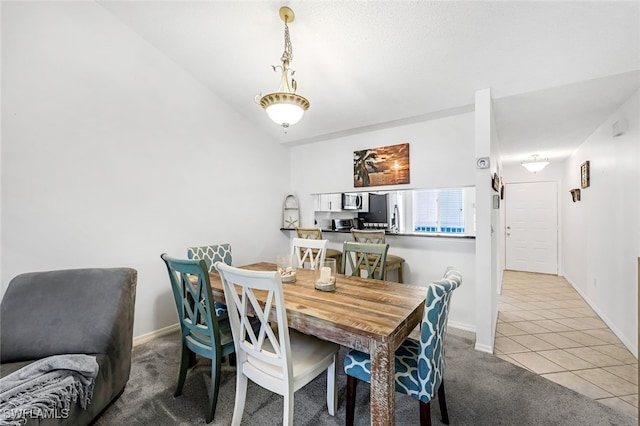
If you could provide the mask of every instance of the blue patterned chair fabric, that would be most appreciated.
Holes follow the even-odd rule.
[[[444,347],[449,306],[452,292],[461,285],[462,277],[460,273],[452,267],[448,267],[442,280],[436,281],[430,284],[425,304],[420,331],[420,342],[408,337],[395,352],[395,390],[419,399],[423,403],[429,403],[438,392],[442,383],[445,368]],[[356,350],[350,350],[344,360],[344,370],[347,375],[366,382],[370,382],[371,371],[370,355]]]
[[[214,266],[216,262],[221,261],[228,265],[232,265],[232,253],[230,244],[220,244],[216,245],[193,247],[189,247],[187,251],[187,255],[189,259],[199,259],[204,260],[209,272],[216,270]],[[226,305],[215,301],[214,306],[217,317],[226,317],[227,313],[227,309]]]

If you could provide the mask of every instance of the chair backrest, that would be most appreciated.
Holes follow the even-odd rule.
[[[215,348],[215,344],[220,341],[220,332],[217,317],[214,310],[214,303],[207,266],[203,259],[191,259],[187,260],[172,258],[165,253],[161,255],[161,259],[165,262],[174,296],[182,335],[189,344],[204,348],[204,350]]]
[[[367,277],[375,279],[383,279],[389,244],[360,243],[356,242],[345,242],[343,245],[343,252],[341,270],[342,274],[350,274],[354,276],[360,276],[360,270],[366,270]]]
[[[189,247],[187,250],[187,255],[189,259],[201,259],[205,261],[208,271],[212,272],[214,271],[213,266],[216,262],[221,261],[229,265],[232,265],[232,256],[231,245],[227,243],[223,244],[205,246]]]
[[[276,381],[283,381],[285,386],[292,388],[292,370],[291,351],[284,298],[280,274],[276,271],[253,271],[237,268],[219,262],[215,265],[220,274],[226,301],[229,312],[229,319],[233,335],[238,366],[246,364],[243,368],[251,368],[263,372],[264,376]],[[278,336],[276,336],[269,322],[269,315],[274,305]],[[267,292],[264,306],[260,305],[256,296],[256,292]],[[248,316],[253,313],[254,317]],[[239,287],[238,291],[235,286]]]
[[[298,238],[310,239],[314,239],[321,240],[322,238],[322,231],[318,228],[296,228],[296,233]]]
[[[351,229],[351,233],[353,238],[353,241],[358,242],[366,243],[385,244],[385,230],[361,230]]]
[[[435,396],[441,383],[445,368],[444,348],[449,309],[452,292],[462,284],[462,274],[452,267],[448,267],[442,280],[433,282],[429,285],[420,330],[420,347],[418,365],[419,380],[421,384],[419,398],[424,402],[428,402]]]
[[[316,269],[324,264],[328,240],[319,240],[299,238],[293,238],[291,254],[296,256],[299,268],[304,268],[305,263],[309,263],[311,269]]]

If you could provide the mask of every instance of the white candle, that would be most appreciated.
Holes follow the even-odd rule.
[[[331,268],[329,267],[322,267],[320,271],[320,277],[319,281],[322,283],[329,283],[331,278]]]

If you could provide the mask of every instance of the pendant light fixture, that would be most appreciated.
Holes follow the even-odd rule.
[[[544,169],[549,163],[548,158],[540,160],[537,159],[538,155],[532,155],[533,159],[529,160],[522,161],[521,165],[529,171],[535,173]]]
[[[286,129],[300,120],[305,112],[309,107],[309,101],[305,98],[295,93],[297,88],[297,83],[293,78],[295,71],[289,67],[293,59],[292,48],[289,33],[288,23],[293,22],[295,17],[294,13],[290,7],[280,7],[279,14],[285,24],[284,31],[284,51],[281,58],[282,65],[272,66],[274,71],[281,70],[281,80],[280,85],[277,91],[263,96],[261,94],[256,96],[256,100],[266,111],[269,117],[276,123]]]

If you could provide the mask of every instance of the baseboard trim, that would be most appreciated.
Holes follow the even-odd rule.
[[[450,327],[461,330],[475,333],[476,332],[476,328],[474,325],[452,321],[448,321],[447,326]]]
[[[566,276],[562,276],[573,288],[587,303],[609,328],[620,340],[627,349],[638,359],[638,348],[633,346],[631,342],[614,324],[607,316],[603,314],[593,302],[587,297],[585,293],[570,280]]]
[[[449,321],[447,326],[456,329],[469,332],[476,333],[476,326],[468,324]],[[478,351],[490,354],[494,354],[494,349],[493,345],[489,345],[479,344],[476,342],[474,349]],[[494,337],[492,337],[492,342],[494,342]],[[495,333],[495,327],[494,329],[494,335]]]
[[[496,307],[492,321],[491,328],[491,337],[490,342],[492,343],[488,345],[486,344],[479,344],[476,342],[474,349],[478,351],[491,354],[494,354],[495,337],[497,325],[497,321],[499,312]]]
[[[165,327],[133,338],[133,345],[134,347],[141,344],[146,343],[150,341],[160,337],[174,332],[180,329],[179,323],[178,323]]]
[[[493,348],[491,345],[487,345],[477,344],[477,342],[474,348],[477,352],[478,351],[490,354],[493,354]]]
[[[133,338],[133,345],[134,347],[138,345],[143,344],[155,339],[179,330],[179,322],[166,327]],[[474,333],[476,333],[476,328],[474,325],[452,321],[448,321],[448,326],[457,329]],[[493,347],[485,345],[475,345],[475,350],[492,354],[493,352]]]

